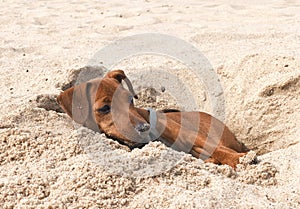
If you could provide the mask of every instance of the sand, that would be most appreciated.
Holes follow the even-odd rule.
[[[241,1],[214,1],[204,2],[195,0],[184,3],[180,1],[110,1],[105,3],[96,1],[42,1],[0,1],[0,79],[0,208],[300,208],[300,134],[299,130],[300,108],[300,4],[296,1],[253,1],[247,4]],[[236,170],[224,165],[206,164],[190,155],[172,150],[159,142],[151,142],[143,148],[131,151],[125,146],[74,123],[56,104],[55,97],[63,90],[74,84],[82,71],[102,77],[106,70],[100,66],[86,67],[95,53],[116,40],[137,34],[150,33],[169,34],[193,45],[207,58],[218,77],[222,86],[225,103],[224,121],[237,137],[253,150],[241,161]],[[174,59],[156,55],[144,55],[126,59],[115,64],[115,68],[124,69],[141,98],[135,102],[140,106],[158,108],[170,107],[190,110],[182,103],[178,103],[169,86],[157,86],[153,89],[146,85],[142,77],[137,76],[139,72],[150,72],[155,79],[158,69],[180,79],[196,97],[195,102],[200,111],[212,112],[212,104],[202,83],[195,78],[188,67]],[[257,159],[258,164],[251,164],[252,159]]]

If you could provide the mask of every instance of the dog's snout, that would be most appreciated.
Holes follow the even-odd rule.
[[[150,129],[150,125],[147,123],[140,123],[136,126],[135,130],[136,128],[136,131],[141,132],[145,132],[149,130]]]

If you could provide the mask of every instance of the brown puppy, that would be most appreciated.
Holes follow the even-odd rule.
[[[133,101],[133,97],[136,97],[130,82],[122,70],[110,71],[103,79],[95,79],[70,88],[63,92],[57,97],[57,101],[68,115],[76,122],[96,131],[104,132],[107,136],[117,140],[121,143],[127,145],[132,148],[137,147],[154,140],[159,140],[177,150],[189,153],[198,158],[204,159],[207,162],[211,162],[219,164],[227,164],[234,168],[239,162],[239,158],[245,155],[248,150],[242,143],[238,142],[232,132],[220,121],[206,113],[200,112],[180,112],[176,110],[171,110],[155,111],[151,109],[148,110],[134,107]],[[129,91],[122,87],[122,80],[124,80],[128,86]]]

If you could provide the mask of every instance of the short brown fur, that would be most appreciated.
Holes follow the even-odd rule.
[[[139,140],[140,135],[132,128],[142,124],[149,124],[149,111],[145,109],[135,107],[128,99],[132,93],[122,87],[121,83],[126,77],[125,73],[121,70],[110,71],[103,79],[95,79],[70,88],[63,92],[57,97],[57,101],[68,115],[73,118],[76,122],[96,131],[104,132],[106,135],[132,147],[138,146],[143,142]],[[248,150],[245,146],[236,139],[234,135],[223,123],[207,113],[201,112],[182,112],[173,110],[169,111],[157,111],[157,129],[161,131],[161,135],[160,140],[175,149],[189,153],[198,158],[203,158],[206,162],[210,162],[218,164],[227,164],[234,168],[239,162],[239,158],[245,155]],[[104,107],[106,104],[111,108],[118,113],[116,119],[111,112],[105,113],[99,112],[99,108]]]

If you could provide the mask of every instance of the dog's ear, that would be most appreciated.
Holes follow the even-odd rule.
[[[60,93],[60,95],[58,95],[56,99],[58,104],[59,104],[64,111],[71,117],[72,117],[72,102],[74,87],[72,87],[68,89],[63,92]]]
[[[120,83],[122,83],[122,80],[124,80],[128,88],[128,89],[134,97],[136,99],[138,99],[138,96],[136,94],[130,81],[125,74],[123,70],[114,70],[107,73],[108,74],[104,77],[107,78],[112,78],[116,80]]]
[[[124,72],[123,70],[113,70],[106,74],[105,78],[112,78],[116,79],[119,83],[123,82],[121,81],[127,78],[127,77]]]
[[[90,107],[89,102],[90,101],[89,94],[89,83],[82,83],[82,84],[72,87],[63,92],[57,97],[57,101],[65,112],[76,122],[80,124],[84,124],[89,116]]]

